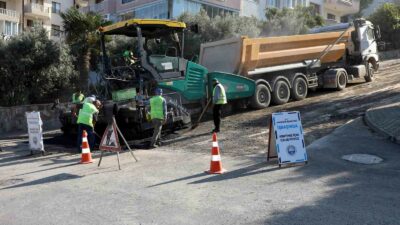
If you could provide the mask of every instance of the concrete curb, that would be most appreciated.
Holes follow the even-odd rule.
[[[374,108],[370,108],[365,112],[364,119],[365,123],[374,131],[382,135],[389,140],[395,143],[400,144],[400,137],[397,137],[391,134],[383,129],[378,125],[376,124],[372,116],[371,115],[373,112]]]

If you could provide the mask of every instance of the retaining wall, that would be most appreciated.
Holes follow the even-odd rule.
[[[25,112],[38,111],[40,112],[44,130],[52,130],[61,128],[61,124],[59,121],[59,114],[60,110],[65,110],[71,107],[71,103],[60,103],[55,110],[50,109],[54,104],[47,104],[27,105],[11,107],[0,107],[0,136],[8,136],[8,134],[20,133],[27,132],[27,123],[25,115]]]

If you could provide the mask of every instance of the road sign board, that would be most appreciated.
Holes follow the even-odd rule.
[[[40,112],[26,112],[27,123],[28,127],[29,141],[30,150],[32,151],[33,150],[44,151],[43,135],[42,124],[43,124],[40,116]]]
[[[278,161],[280,165],[284,164],[293,163],[298,163],[307,162],[308,159],[307,156],[304,139],[303,130],[301,122],[300,113],[296,111],[294,112],[285,112],[273,113],[271,118],[270,131],[269,145],[268,152],[268,159],[274,157],[278,157]]]
[[[121,147],[119,142],[117,130],[115,122],[115,120],[107,126],[107,128],[104,133],[102,139],[100,143],[99,149],[105,151],[121,151]]]

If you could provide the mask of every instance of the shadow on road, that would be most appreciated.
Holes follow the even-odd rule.
[[[322,187],[325,193],[320,193],[313,197],[311,202],[297,202],[296,207],[288,206],[273,213],[273,217],[261,222],[266,225],[317,225],[321,224],[334,225],[352,224],[356,225],[375,224],[395,225],[399,224],[400,218],[399,210],[400,206],[400,193],[398,189],[400,182],[400,166],[398,162],[400,155],[398,145],[383,140],[366,133],[368,128],[362,125],[362,121],[358,119],[359,129],[349,129],[336,132],[335,136],[324,140],[324,144],[315,145],[309,150],[310,162],[308,166],[298,168],[291,173],[298,175],[289,178],[283,177],[273,183],[291,184],[301,186],[308,182],[312,184],[310,190],[290,190],[306,196],[318,192]],[[373,165],[364,165],[348,162],[341,159],[342,155],[355,153],[374,154],[385,159],[384,163]]]
[[[29,182],[11,186],[9,187],[3,188],[0,190],[17,188],[21,187],[32,186],[37,185],[50,183],[63,181],[68,180],[75,179],[83,177],[83,176],[74,175],[74,174],[65,173],[61,173],[59,174],[43,178]]]
[[[201,177],[202,177],[207,175],[209,175],[204,172],[203,173],[199,173],[194,175],[188,176],[185,177],[172,180],[160,183],[149,186],[147,187],[149,188],[163,185],[172,183],[182,181],[191,179]]]
[[[281,169],[276,164],[276,162],[272,161],[268,162],[262,162],[255,164],[242,168],[235,170],[226,172],[226,173],[219,175],[210,175],[210,177],[196,181],[191,182],[188,184],[196,184],[212,182],[224,181],[225,180],[234,179],[247,176],[255,175],[257,174],[270,172]]]

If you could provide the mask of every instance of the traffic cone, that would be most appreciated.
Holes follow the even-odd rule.
[[[80,163],[82,164],[86,164],[91,163],[93,162],[87,137],[87,133],[84,129],[82,137],[82,150],[81,159]]]
[[[217,136],[215,132],[213,134],[213,143],[211,153],[211,155],[210,170],[206,171],[207,173],[214,174],[221,174],[225,172],[226,172],[226,170],[222,168],[221,158],[218,145]]]

